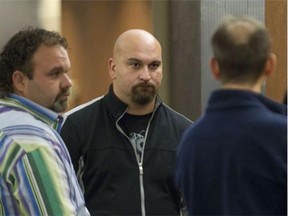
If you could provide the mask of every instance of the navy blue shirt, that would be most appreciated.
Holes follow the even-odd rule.
[[[249,91],[229,90],[220,89],[213,92],[210,98],[205,114],[185,131],[177,153],[176,183],[184,195],[187,207],[190,215],[286,215],[287,201],[287,115],[286,117],[287,106],[273,101],[261,95]]]

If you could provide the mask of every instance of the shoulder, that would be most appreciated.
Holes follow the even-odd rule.
[[[265,133],[270,134],[279,134],[279,135],[283,134],[287,134],[287,116],[285,115],[280,114],[276,114],[272,112],[265,112],[265,115],[262,115],[262,118],[257,118],[257,120],[255,120],[255,127],[261,128],[262,131],[265,135]]]
[[[165,103],[161,103],[163,104],[159,107],[160,111],[162,108],[162,112],[167,114],[167,115],[172,117],[173,118],[177,121],[180,121],[185,122],[190,124],[191,122],[192,124],[192,121],[184,115],[178,112],[166,104]]]
[[[48,128],[49,132],[52,128],[48,125],[42,121],[36,118],[29,113],[21,110],[15,110],[15,109],[8,112],[4,113],[1,114],[0,119],[0,130],[4,130],[6,128],[19,128],[23,127],[23,128],[27,127],[27,130],[36,131],[42,130],[43,131],[47,131]]]
[[[183,131],[190,126],[193,122],[185,116],[182,114],[176,111],[167,105],[163,103],[158,107],[158,110],[156,114],[156,117],[160,123],[173,128],[176,129],[176,128],[180,130],[181,131]]]
[[[100,96],[85,103],[75,107],[67,112],[63,114],[64,119],[66,119],[68,117],[75,117],[79,115],[82,117],[86,115],[88,116],[92,114],[93,114],[93,110],[97,108],[99,105],[104,96]]]
[[[80,112],[84,110],[90,109],[92,107],[96,104],[100,102],[99,101],[105,96],[102,96],[95,98],[85,103],[75,107],[64,114],[64,116],[68,116],[75,113]]]

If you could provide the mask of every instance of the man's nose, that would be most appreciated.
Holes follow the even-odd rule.
[[[151,77],[148,67],[143,67],[142,71],[140,73],[139,77],[141,80],[145,80],[146,81],[151,79]]]
[[[63,81],[62,82],[62,86],[66,88],[68,88],[72,87],[72,81],[67,73],[64,73]]]

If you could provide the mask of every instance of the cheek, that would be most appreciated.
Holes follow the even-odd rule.
[[[52,82],[42,81],[43,82],[38,83],[40,82],[35,83],[31,89],[29,90],[34,92],[34,94],[38,94],[39,96],[40,97],[44,99],[46,98],[47,102],[48,100],[52,100],[53,101],[59,92],[59,86]]]
[[[120,79],[123,84],[128,86],[129,85],[133,84],[136,80],[137,82],[137,77],[138,77],[137,73],[133,74],[134,73],[130,73],[125,75],[124,75],[120,77],[118,75],[117,79]]]
[[[162,75],[163,77],[162,73],[156,73],[154,74],[153,75],[153,79],[156,83],[160,84],[162,80]]]

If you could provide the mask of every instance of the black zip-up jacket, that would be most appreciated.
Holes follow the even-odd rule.
[[[176,112],[161,102],[158,96],[156,102],[155,109],[149,122],[147,128],[142,160],[138,160],[133,147],[127,135],[125,135],[118,122],[122,118],[126,111],[127,105],[119,100],[114,93],[111,85],[108,94],[104,96],[72,110],[68,116],[61,131],[61,135],[70,153],[75,170],[81,177],[80,183],[83,184],[85,201],[88,209],[92,215],[170,215],[179,215],[181,205],[180,196],[174,182],[174,177],[176,158],[176,150],[183,131],[192,123],[187,118]]]

